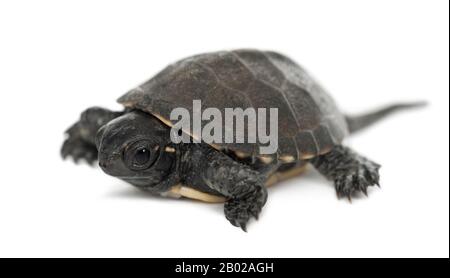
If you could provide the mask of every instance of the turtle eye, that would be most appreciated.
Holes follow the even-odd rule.
[[[136,164],[141,165],[146,164],[150,159],[151,155],[150,150],[149,150],[145,147],[141,147],[136,150],[135,156],[134,160],[135,159]]]
[[[124,158],[125,162],[130,169],[135,170],[144,170],[152,166],[157,159],[158,155],[159,146],[151,147],[151,143],[144,141],[139,141],[134,143],[130,146],[125,149]]]

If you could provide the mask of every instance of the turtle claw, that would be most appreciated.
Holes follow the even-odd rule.
[[[366,187],[364,187],[361,189],[363,193],[367,198],[368,196],[368,192]]]
[[[247,226],[246,222],[242,221],[241,222],[233,221],[230,220],[230,223],[234,226],[240,228],[245,232],[247,232]]]
[[[247,232],[247,229],[246,224],[247,223],[243,222],[239,224],[240,228],[245,232]]]

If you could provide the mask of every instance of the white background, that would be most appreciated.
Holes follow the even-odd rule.
[[[449,251],[449,14],[448,1],[260,1],[82,1],[18,1],[0,2],[0,131],[0,256],[36,257],[55,256],[195,257],[252,257],[449,257]],[[115,100],[125,92],[153,75],[169,63],[189,55],[208,51],[244,47],[277,50],[290,56],[308,69],[322,82],[345,111],[358,112],[397,100],[428,100],[431,105],[423,110],[399,114],[348,140],[346,144],[382,164],[382,189],[371,189],[369,198],[357,198],[352,204],[336,198],[333,186],[312,170],[302,178],[270,188],[268,202],[259,221],[250,223],[248,234],[232,226],[224,219],[222,205],[212,205],[191,201],[170,200],[153,197],[138,191],[123,182],[103,174],[99,169],[60,160],[59,152],[64,130],[77,119],[82,110],[94,104],[120,110]]]

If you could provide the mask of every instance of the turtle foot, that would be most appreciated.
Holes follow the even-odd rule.
[[[361,193],[368,194],[368,187],[375,185],[379,185],[379,173],[380,165],[360,155],[348,148],[343,146],[336,146],[331,152],[317,157],[311,160],[311,163],[315,166],[317,170],[330,180],[334,181],[335,186],[338,198],[345,197],[351,201],[352,196]]]
[[[72,157],[76,164],[83,158],[88,164],[93,165],[96,160],[98,155],[97,150],[95,146],[84,141],[79,138],[71,136],[65,140],[61,149],[61,154],[64,159],[68,157]]]
[[[355,165],[349,168],[346,172],[341,175],[337,176],[334,181],[335,186],[338,198],[342,197],[346,197],[350,202],[352,197],[353,196],[362,193],[368,197],[368,189],[370,186],[379,185],[379,171],[380,165],[377,164],[364,158]]]
[[[238,198],[232,199],[225,203],[224,209],[225,215],[232,225],[239,227],[246,232],[247,230],[247,224],[249,220],[253,217],[256,219],[258,219],[260,213],[266,201],[267,197],[267,191],[261,187],[257,187],[254,192],[248,193],[242,197]]]

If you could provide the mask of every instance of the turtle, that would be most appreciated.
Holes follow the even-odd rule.
[[[349,135],[362,129],[398,110],[422,106],[423,102],[396,103],[365,114],[350,116],[341,112],[336,103],[321,85],[303,68],[287,56],[274,51],[266,51],[251,49],[210,52],[192,56],[171,64],[146,82],[129,91],[117,100],[125,108],[121,111],[113,111],[97,106],[86,109],[81,115],[79,120],[66,131],[66,138],[61,149],[62,158],[71,157],[76,161],[83,159],[93,165],[95,161],[105,173],[123,180],[140,189],[166,197],[184,197],[209,202],[224,202],[224,214],[230,223],[246,231],[248,220],[258,217],[267,200],[267,187],[283,180],[299,175],[309,164],[334,184],[338,197],[346,197],[350,200],[356,194],[366,194],[370,186],[379,185],[379,173],[380,165],[359,154],[343,144],[343,140]],[[276,108],[278,113],[277,150],[269,155],[261,151],[262,142],[241,142],[231,141],[205,142],[190,130],[178,127],[170,114],[176,108],[184,108],[193,113],[192,102],[199,99],[204,107],[213,107],[222,112],[229,108],[249,109]],[[174,142],[172,134],[185,135],[195,139],[190,142]],[[225,134],[234,128],[225,123],[223,129]]]

